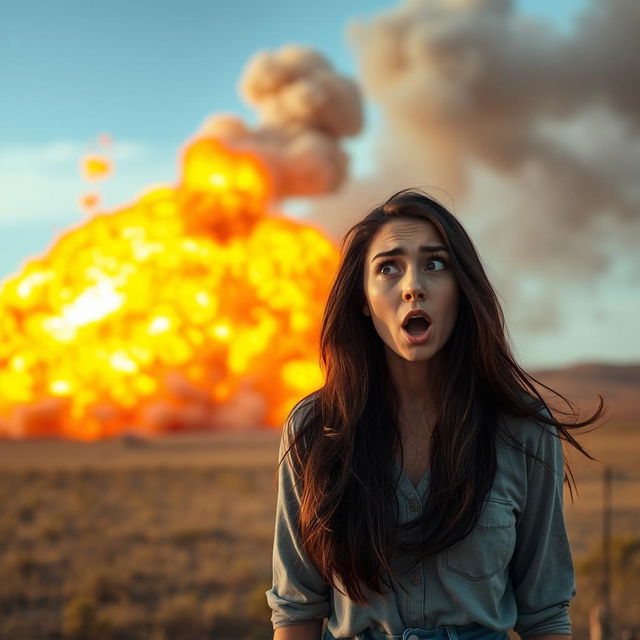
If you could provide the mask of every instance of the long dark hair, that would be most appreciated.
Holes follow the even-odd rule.
[[[364,586],[381,594],[391,575],[390,556],[392,550],[400,548],[421,556],[436,554],[454,545],[473,529],[492,484],[497,466],[495,447],[498,416],[535,417],[542,428],[551,427],[550,431],[593,459],[568,431],[590,425],[603,415],[602,397],[597,411],[586,421],[566,423],[541,410],[547,406],[532,382],[537,382],[572,406],[565,398],[528,374],[516,363],[507,341],[503,312],[473,243],[458,220],[439,202],[416,190],[402,190],[377,207],[347,232],[342,243],[342,257],[324,312],[321,337],[321,360],[327,381],[324,386],[295,405],[287,421],[290,427],[288,454],[303,486],[298,527],[304,548],[328,583],[364,605]],[[451,336],[434,359],[441,364],[429,387],[439,413],[432,432],[430,452],[430,488],[423,514],[410,525],[419,531],[417,542],[398,535],[396,489],[392,452],[402,450],[398,422],[399,401],[390,379],[383,344],[369,317],[364,315],[364,260],[371,241],[383,225],[397,218],[421,219],[432,223],[443,239],[460,292],[457,319]],[[573,476],[565,459],[565,479],[571,488]]]

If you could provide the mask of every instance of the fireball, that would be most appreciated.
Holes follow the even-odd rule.
[[[321,314],[338,257],[336,246],[319,229],[290,220],[269,209],[273,191],[270,171],[257,154],[233,150],[214,137],[199,137],[184,149],[181,178],[175,185],[155,189],[124,208],[100,213],[59,237],[46,254],[25,264],[19,273],[5,280],[0,287],[0,436],[10,438],[53,436],[90,440],[134,430],[147,433],[224,427],[224,406],[248,411],[255,425],[279,426],[297,400],[323,384],[317,357]],[[90,171],[109,170],[95,164]]]

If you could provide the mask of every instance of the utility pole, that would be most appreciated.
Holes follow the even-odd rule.
[[[611,574],[612,570],[611,561],[611,541],[612,519],[612,469],[610,465],[607,465],[604,470],[603,479],[603,547],[602,552],[603,556],[602,591],[601,597],[602,601],[602,640],[612,640],[611,635]]]

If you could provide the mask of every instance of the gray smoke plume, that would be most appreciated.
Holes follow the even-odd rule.
[[[269,167],[274,178],[276,197],[316,195],[335,190],[341,185],[346,175],[348,158],[340,146],[340,138],[357,134],[362,127],[362,106],[359,90],[353,81],[336,73],[325,58],[311,49],[291,45],[274,52],[259,52],[247,65],[241,83],[241,91],[248,102],[257,109],[260,119],[259,128],[251,129],[240,118],[233,116],[212,116],[204,123],[198,134],[217,137],[237,149],[249,150],[260,155]]]
[[[640,3],[635,0],[595,0],[575,22],[572,32],[561,32],[548,23],[518,13],[510,0],[406,0],[401,6],[350,28],[350,36],[358,56],[364,92],[380,109],[384,123],[377,140],[377,169],[374,176],[348,184],[338,193],[311,204],[311,216],[326,225],[337,237],[371,206],[398,189],[413,186],[424,188],[455,210],[478,245],[501,295],[510,302],[512,322],[531,332],[550,329],[560,324],[563,307],[568,309],[567,290],[581,295],[614,272],[629,284],[640,278],[640,189],[637,176],[640,165]]]

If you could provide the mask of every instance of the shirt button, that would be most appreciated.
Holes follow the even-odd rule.
[[[419,574],[412,574],[410,577],[410,583],[414,585],[416,585],[420,583],[420,579],[418,575]]]
[[[417,512],[419,508],[419,505],[417,500],[413,499],[409,501],[409,510],[413,512]]]

